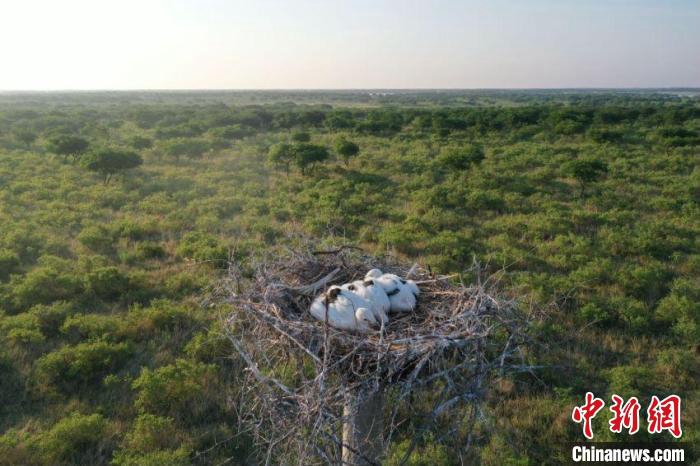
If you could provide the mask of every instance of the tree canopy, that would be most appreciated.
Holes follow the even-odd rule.
[[[358,155],[360,150],[359,146],[355,143],[344,138],[340,138],[336,143],[335,148],[336,152],[342,156],[346,166],[349,164],[350,159]]]
[[[140,155],[134,152],[126,150],[108,148],[98,150],[91,153],[81,160],[81,164],[89,170],[97,172],[104,176],[104,182],[108,183],[111,178],[114,174],[138,167],[144,162]]]
[[[90,144],[88,140],[82,137],[70,135],[61,135],[49,139],[48,145],[47,149],[51,152],[65,157],[71,156],[77,159],[87,151],[90,146]]]
[[[294,161],[304,175],[308,168],[312,168],[318,163],[320,163],[328,159],[329,155],[329,151],[325,146],[307,143],[301,143],[293,147],[294,153]]]
[[[572,176],[580,183],[581,190],[580,192],[582,197],[585,193],[585,187],[589,184],[599,180],[604,174],[608,172],[608,167],[606,163],[598,159],[578,159],[568,163],[566,167],[567,172]]]
[[[286,173],[289,172],[290,165],[295,159],[295,151],[293,145],[286,143],[279,143],[270,147],[268,154],[268,159],[274,166],[284,167]]]

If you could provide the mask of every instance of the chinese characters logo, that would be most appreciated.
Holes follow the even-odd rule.
[[[646,411],[647,415],[648,433],[653,434],[669,431],[675,438],[680,438],[682,434],[681,423],[681,398],[676,395],[670,395],[661,400],[656,396],[652,396],[651,401]],[[611,432],[620,433],[625,429],[628,431],[629,435],[633,435],[639,431],[640,424],[639,420],[641,405],[636,397],[631,397],[626,401],[620,396],[612,394],[612,404],[609,409],[614,414],[608,423]],[[596,397],[590,392],[586,392],[584,405],[574,407],[571,420],[582,425],[583,434],[588,440],[593,438],[592,420],[605,406],[604,400]]]

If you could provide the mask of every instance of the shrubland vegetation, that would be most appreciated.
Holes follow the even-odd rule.
[[[473,459],[487,465],[560,463],[569,453],[564,442],[581,439],[580,427],[570,421],[571,408],[590,390],[608,401],[611,393],[639,397],[644,407],[651,395],[681,394],[683,401],[684,442],[699,444],[700,404],[700,104],[696,98],[663,93],[452,92],[430,94],[294,93],[51,94],[0,95],[0,464],[209,464],[254,461],[257,454],[237,425],[240,366],[222,335],[220,316],[231,310],[200,304],[232,256],[241,261],[291,243],[300,234],[420,259],[437,271],[461,273],[476,259],[495,271],[505,267],[508,286],[543,315],[534,331],[537,341],[526,358],[543,369],[498,381],[486,420],[475,431]],[[397,464],[407,452],[410,464],[454,464],[458,460],[440,442],[441,432],[421,433],[417,419],[390,448],[386,464]],[[596,417],[596,437],[627,440],[606,431],[607,414]],[[410,438],[418,438],[418,446],[409,453]],[[642,432],[632,439],[651,438]]]

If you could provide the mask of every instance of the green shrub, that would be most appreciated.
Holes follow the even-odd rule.
[[[59,421],[48,431],[40,435],[38,442],[38,448],[42,457],[50,464],[93,464],[98,461],[104,461],[106,455],[100,452],[108,438],[106,434],[109,425],[102,415],[98,414],[85,415],[74,413]]]
[[[128,330],[124,330],[134,338],[143,338],[149,335],[154,335],[160,332],[173,332],[179,330],[186,330],[192,327],[196,320],[193,310],[186,305],[180,304],[164,299],[159,299],[151,302],[150,306],[144,308],[139,306],[135,306],[129,311],[127,320],[128,324]]]
[[[152,452],[140,454],[127,451],[120,451],[115,454],[112,464],[116,466],[161,466],[165,465],[172,466],[188,466],[192,464],[190,460],[190,453],[185,447],[181,447],[176,450],[160,450]]]
[[[215,366],[179,359],[175,363],[153,370],[143,369],[140,376],[133,382],[132,386],[138,393],[135,403],[140,412],[149,413],[178,418],[196,418],[205,412],[209,407],[210,400],[208,395],[215,387]]]
[[[104,341],[85,342],[74,346],[64,346],[57,350],[47,354],[38,359],[35,364],[37,376],[44,383],[54,385],[64,390],[79,384],[86,384],[100,381],[106,374],[121,367],[131,355],[132,351],[127,343],[111,343]]]
[[[108,316],[96,314],[73,315],[65,319],[60,331],[73,341],[77,341],[87,339],[95,340],[100,339],[110,340],[117,336],[119,330],[123,322],[122,318],[115,316]]]
[[[656,315],[659,320],[671,326],[672,332],[679,337],[688,342],[696,342],[700,340],[700,288],[696,280],[685,278],[679,278],[672,283],[671,292],[660,301],[656,309]]]
[[[15,252],[11,250],[7,249],[0,249],[0,281],[3,281],[9,278],[10,274],[15,273],[20,265],[20,260],[19,255]]]
[[[114,247],[116,239],[115,233],[108,228],[102,225],[92,225],[82,229],[77,238],[80,243],[95,252],[103,254],[110,254],[114,251]]]
[[[453,171],[460,171],[469,169],[473,165],[479,164],[485,157],[484,149],[481,145],[475,144],[469,144],[469,145],[457,147],[449,147],[442,150],[436,160],[439,166],[445,169]]]
[[[310,141],[311,137],[309,133],[301,131],[297,131],[293,133],[292,133],[291,137],[292,141],[300,143],[306,143]]]
[[[87,292],[92,292],[98,297],[105,300],[114,300],[118,298],[128,291],[130,283],[128,277],[120,272],[116,267],[102,267],[87,273],[85,280],[85,288]]]
[[[496,435],[492,436],[489,442],[480,452],[481,459],[480,464],[487,466],[530,466],[538,463],[530,460],[520,452],[516,451],[516,446],[504,439],[502,435]]]
[[[69,300],[79,295],[83,292],[83,287],[82,282],[78,276],[71,273],[61,271],[49,266],[38,267],[30,271],[23,277],[11,282],[13,292],[16,306],[21,309],[26,309],[38,304],[49,304],[55,301],[64,300]]]
[[[153,452],[161,450],[175,450],[182,445],[185,439],[177,429],[172,418],[161,417],[150,414],[140,414],[136,419],[133,427],[126,435],[122,445],[123,449],[131,453],[137,452],[141,454]]]
[[[153,220],[135,220],[127,218],[116,221],[111,224],[111,229],[117,233],[119,237],[126,238],[133,241],[140,241],[156,237],[160,234],[160,228],[157,222]]]
[[[129,141],[129,145],[133,148],[137,150],[150,149],[153,145],[153,141],[149,138],[141,136],[133,136]]]
[[[194,159],[202,157],[205,153],[209,151],[211,147],[210,143],[206,140],[202,139],[176,139],[163,144],[163,151],[169,156],[178,160],[183,156]]]
[[[618,143],[622,141],[624,137],[624,132],[614,129],[596,128],[590,130],[588,134],[591,139],[596,142],[601,143]]]
[[[616,394],[626,398],[630,396],[637,396],[652,392],[656,384],[654,380],[653,373],[650,368],[639,365],[622,365],[603,371],[603,376],[608,380],[609,384],[608,392],[611,394]]]
[[[475,245],[473,239],[470,235],[455,232],[443,231],[434,236],[429,240],[426,248],[432,255],[431,266],[441,271],[461,271],[471,264],[475,254]]]
[[[136,251],[137,257],[143,260],[154,259],[161,259],[165,257],[166,253],[163,247],[159,244],[154,242],[147,241],[137,244]]]
[[[0,436],[0,465],[5,466],[28,465],[37,465],[43,463],[37,455],[33,440],[28,432],[24,430],[11,429]],[[4,388],[2,383],[0,380],[0,388]]]
[[[208,331],[204,331],[196,333],[184,348],[184,352],[192,358],[204,362],[213,363],[229,357],[233,350],[231,343],[224,333],[221,323],[217,321],[211,325]]]
[[[4,349],[0,351],[0,393],[2,393],[2,403],[0,403],[0,419],[7,419],[14,415],[23,408],[23,404],[26,400],[26,394],[24,390],[26,382],[26,378],[20,371],[23,367],[22,361],[17,360],[17,358],[7,353],[11,352]],[[0,464],[2,464],[2,455],[0,455]],[[0,446],[0,452],[2,452],[2,446]]]
[[[27,345],[43,342],[45,338],[40,329],[39,319],[35,315],[28,313],[23,313],[15,316],[4,316],[0,313],[0,335],[3,335],[5,339],[15,344],[21,343]]]
[[[180,298],[196,294],[207,287],[210,283],[206,275],[190,269],[191,270],[185,270],[175,273],[166,277],[164,285],[167,295],[174,298]]]
[[[199,232],[190,232],[183,236],[176,250],[177,255],[183,258],[192,259],[198,261],[208,261],[216,267],[225,267],[228,260],[228,250],[216,237]]]
[[[628,294],[649,304],[652,305],[663,296],[668,288],[667,284],[672,278],[667,265],[655,260],[640,264],[626,264],[620,271],[618,279],[620,283]]]
[[[410,438],[392,445],[386,459],[383,463],[384,466],[397,466],[401,465],[414,466],[449,466],[457,463],[450,458],[448,447],[430,441],[422,445],[418,445],[409,453],[412,442]],[[401,461],[406,457],[405,463]]]
[[[44,336],[51,338],[59,335],[61,327],[66,317],[70,315],[73,311],[71,303],[60,301],[49,305],[38,305],[31,307],[27,313],[37,317],[39,327]]]

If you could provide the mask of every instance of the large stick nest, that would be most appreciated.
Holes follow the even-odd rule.
[[[494,277],[469,285],[462,284],[454,277],[437,276],[416,265],[411,267],[391,258],[378,258],[365,255],[351,247],[332,251],[292,252],[251,265],[245,275],[237,264],[232,264],[223,287],[223,299],[234,307],[226,322],[227,335],[246,366],[248,394],[241,400],[250,406],[241,409],[242,422],[247,422],[256,440],[268,447],[269,460],[304,463],[338,461],[342,441],[337,434],[342,417],[344,397],[348,391],[361,394],[382,390],[393,393],[384,438],[390,439],[399,423],[401,402],[424,388],[432,390],[430,412],[424,413],[432,423],[459,404],[475,404],[485,396],[485,382],[495,372],[524,367],[521,350],[526,322],[514,300],[500,294]],[[366,272],[375,267],[416,281],[422,289],[415,312],[392,314],[390,322],[381,330],[365,334],[338,330],[312,317],[308,311],[312,300],[329,286],[363,278]],[[479,277],[479,268],[475,266],[473,275]],[[464,428],[464,416],[458,418]]]

